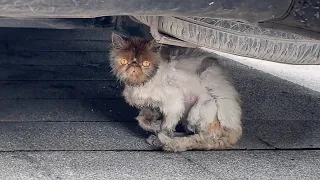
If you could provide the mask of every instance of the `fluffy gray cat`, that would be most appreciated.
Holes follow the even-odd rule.
[[[154,41],[150,42],[136,37],[126,38],[114,34],[112,35],[113,47],[110,54],[110,62],[113,72],[118,79],[125,84],[123,95],[126,101],[131,105],[140,109],[140,114],[136,118],[143,129],[155,133],[160,146],[166,151],[177,152],[194,149],[203,150],[208,150],[226,148],[233,146],[238,141],[242,134],[241,114],[242,114],[239,98],[240,97],[226,71],[218,64],[217,60],[206,53],[197,49],[181,48],[170,46],[163,48],[159,51],[157,45]],[[192,135],[176,136],[174,132],[178,122],[182,122],[186,130],[193,133]],[[162,114],[163,118],[159,120]]]

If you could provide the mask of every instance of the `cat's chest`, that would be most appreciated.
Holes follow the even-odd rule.
[[[146,87],[148,88],[127,88],[125,89],[123,94],[127,101],[131,104],[137,106],[159,106],[159,105],[161,101],[161,93],[159,93],[157,89],[150,87]]]

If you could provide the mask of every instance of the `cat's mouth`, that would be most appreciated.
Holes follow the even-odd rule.
[[[147,79],[147,77],[142,71],[139,67],[131,67],[126,70],[126,72],[127,76],[125,80],[127,84],[134,85],[139,85],[144,83]]]
[[[129,76],[139,76],[137,75],[141,72],[138,72],[142,70],[140,70],[136,67],[131,67],[129,70],[129,74],[128,72]]]

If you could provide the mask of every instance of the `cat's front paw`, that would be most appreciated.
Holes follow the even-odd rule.
[[[161,125],[161,120],[157,120],[152,116],[150,116],[140,115],[136,117],[136,119],[139,123],[140,127],[141,127],[145,130],[153,133],[158,133],[160,131]]]
[[[157,136],[152,134],[152,135],[149,136],[146,140],[146,141],[148,144],[153,146],[157,148],[162,148],[163,146],[163,145],[160,141]]]

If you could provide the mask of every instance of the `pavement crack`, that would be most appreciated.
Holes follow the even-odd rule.
[[[21,153],[25,152],[30,153],[37,153],[56,152],[163,152],[163,150],[155,149],[27,149],[23,150],[23,149],[12,150],[8,150],[2,149],[1,151],[0,149],[0,153]],[[216,150],[217,152],[220,151],[233,151],[243,152],[262,151],[311,151],[320,151],[320,148],[292,148],[288,149],[284,148],[277,148],[275,149],[238,149],[220,150]],[[190,159],[183,156],[183,158],[184,158],[190,162],[198,165],[205,169],[206,168],[198,164]],[[191,151],[194,152],[203,152],[201,151]]]

